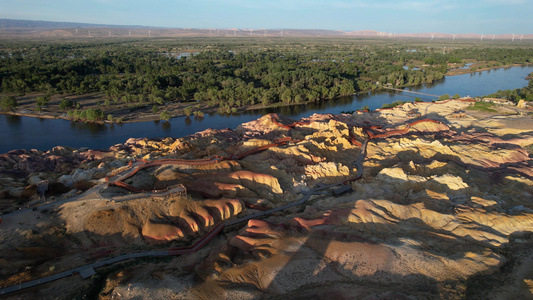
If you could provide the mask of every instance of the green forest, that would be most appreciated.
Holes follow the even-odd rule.
[[[397,41],[357,39],[296,38],[292,39],[215,38],[143,39],[117,39],[112,40],[46,41],[0,41],[0,95],[4,96],[2,102],[4,108],[16,105],[16,97],[31,93],[39,93],[35,103],[39,110],[46,106],[51,96],[96,93],[104,94],[106,106],[131,105],[149,105],[155,107],[174,102],[201,102],[225,112],[257,104],[269,105],[275,103],[290,104],[349,95],[362,91],[375,90],[384,86],[399,87],[429,83],[442,78],[451,67],[462,67],[465,62],[483,62],[489,67],[517,64],[530,64],[533,60],[533,48],[525,46],[512,46],[496,43],[484,45],[476,43],[433,44],[415,40]],[[60,105],[61,109],[72,110],[80,107],[65,99]],[[97,112],[102,118],[104,113]]]

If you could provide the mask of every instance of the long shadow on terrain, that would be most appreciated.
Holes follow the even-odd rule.
[[[362,298],[373,295],[396,295],[396,299],[407,299],[404,295],[412,295],[425,298],[436,298],[458,292],[451,288],[462,283],[449,280],[437,280],[433,276],[437,277],[438,269],[444,267],[439,258],[447,255],[457,259],[464,259],[471,252],[485,249],[476,245],[464,245],[466,241],[455,241],[453,237],[427,234],[432,228],[418,224],[414,232],[404,232],[396,229],[418,223],[405,220],[393,225],[373,224],[371,228],[361,229],[361,236],[356,236],[350,233],[314,230],[310,233],[304,234],[306,241],[297,249],[276,249],[288,257],[284,265],[269,265],[256,271],[260,274],[276,273],[269,284],[261,288],[265,298],[281,299],[286,297],[298,299],[351,298]],[[401,239],[409,239],[419,242],[421,246],[413,247],[413,251],[420,252],[420,256],[400,257],[406,253],[398,254],[392,249],[405,243]],[[418,264],[412,258],[424,257],[428,260]],[[250,282],[261,281],[261,278],[250,278]],[[290,229],[289,237],[294,235],[294,229]],[[247,269],[246,264],[237,268]],[[251,276],[242,272],[241,277]],[[261,239],[262,235],[255,238]]]
[[[429,218],[438,223],[447,217],[455,217],[454,221],[460,226],[465,226],[460,230],[439,228],[437,224],[427,223],[418,218],[396,219],[387,225],[377,224],[368,224],[368,228],[364,226],[360,229],[363,233],[361,238],[375,241],[372,234],[382,237],[385,232],[389,233],[387,238],[380,238],[389,245],[401,244],[403,238],[412,239],[419,242],[418,246],[411,247],[431,257],[441,257],[453,260],[470,260],[473,252],[482,256],[486,255],[487,250],[492,253],[491,258],[497,257],[501,251],[499,244],[506,241],[508,237],[507,233],[500,232],[489,224],[479,223],[470,218],[463,219],[460,212],[455,212],[454,207],[458,204],[446,203],[448,211],[437,212],[442,217]],[[382,270],[368,276],[346,276],[345,281],[340,280],[335,283],[308,283],[284,296],[290,295],[296,299],[336,297],[353,288],[353,284],[359,283],[368,290],[374,289],[376,294],[385,290],[391,290],[413,295],[423,292],[432,297],[442,297],[448,295],[461,296],[465,295],[467,285],[459,279],[455,281],[438,281],[431,276],[416,274],[404,276],[392,275]],[[470,169],[476,169],[484,173],[496,183],[499,178],[495,178],[490,174],[499,171],[505,172],[508,167],[516,164],[512,163],[503,164],[498,168],[485,168],[460,162],[458,157],[436,153],[432,158],[416,157],[416,152],[407,149],[406,153],[397,155],[411,158],[418,163],[428,163],[434,160],[442,161],[447,163],[454,162],[457,166],[462,179],[470,185],[477,185],[478,190],[483,190],[483,186],[479,186],[479,182],[470,182],[469,178],[464,171]],[[301,258],[296,250],[284,267],[272,281],[271,285],[266,290],[274,289],[288,279],[286,273],[294,272],[295,267],[289,265],[303,263],[309,270],[309,264],[313,262],[315,271],[324,268],[321,260],[301,262]],[[328,260],[327,250],[339,238],[326,235],[321,237],[320,244],[318,248],[311,237],[300,248],[310,248],[317,252],[318,256]],[[500,271],[498,263],[468,275],[471,279],[468,284],[475,282],[476,278],[491,278],[492,275],[484,275]],[[340,274],[346,274],[352,271],[332,261],[328,262],[335,265],[334,269]],[[454,191],[454,194],[464,194],[462,202],[468,202],[470,197],[467,189]],[[441,170],[431,170],[431,173],[448,174],[451,168],[444,166]],[[442,191],[450,189],[447,185],[433,182],[433,186]],[[306,276],[315,277],[320,276],[321,271],[306,275],[297,273],[293,276]],[[478,258],[477,264],[484,266],[483,258]],[[404,159],[394,160],[389,165],[393,165]],[[340,286],[349,282],[350,288]],[[479,210],[477,214],[484,214],[486,210]],[[424,266],[429,269],[439,267],[435,266]],[[395,218],[389,212],[385,212],[391,218]],[[424,219],[424,212],[421,212],[420,218]],[[427,201],[431,202],[435,200],[428,197]],[[469,288],[468,294],[473,295]],[[519,174],[527,175],[520,172],[515,172]],[[497,239],[491,239],[490,235]],[[507,215],[504,210],[502,214]],[[366,261],[360,263],[364,265]],[[354,296],[353,292],[349,295]]]
[[[435,213],[440,217],[429,220],[423,220],[428,215],[421,212],[420,217],[405,217],[386,211],[382,214],[370,212],[375,218],[382,218],[385,222],[361,222],[357,224],[332,226],[327,224],[313,226],[309,232],[301,227],[285,225],[280,239],[295,237],[306,240],[295,248],[278,248],[259,239],[271,237],[260,234],[251,237],[260,249],[255,256],[250,254],[255,250],[242,250],[240,260],[232,257],[232,267],[236,269],[281,254],[288,258],[282,265],[270,266],[271,273],[257,273],[253,276],[269,277],[268,282],[259,288],[251,282],[249,286],[264,291],[264,297],[301,299],[354,297],[362,297],[379,294],[376,298],[385,298],[387,291],[401,293],[396,295],[399,300],[406,295],[415,295],[424,298],[435,298],[462,295],[463,282],[439,279],[436,270],[443,266],[441,259],[448,259],[458,264],[460,260],[468,260],[472,252],[481,255],[487,249],[496,257],[500,250],[489,240],[480,240],[469,234],[460,235],[453,230],[430,222],[456,217],[456,203],[421,196],[416,200],[401,199],[391,204],[403,207],[420,203],[427,213]],[[110,234],[87,231],[61,237],[66,241],[63,245],[57,240],[63,249],[70,248],[82,253],[87,263],[115,255],[117,250],[126,248],[139,251],[151,249],[142,238],[141,226],[145,219],[133,216],[131,211],[120,212],[124,214],[124,223],[134,235],[125,234],[125,230]],[[466,176],[466,170],[478,169],[477,165],[463,164],[458,157],[438,153],[428,159],[413,150],[404,150],[385,160],[380,168],[400,164],[407,174],[409,161],[425,165],[435,160],[454,165],[441,167],[428,171],[424,176],[448,174],[452,170],[469,185],[482,189],[478,182]],[[503,239],[508,236],[487,225],[470,219],[458,219],[454,220],[468,231]],[[103,227],[112,226],[118,211],[109,209],[94,216],[93,224]],[[52,256],[35,257],[33,272],[44,272],[57,263]],[[274,153],[271,158],[280,161],[284,159],[296,161],[299,168],[312,163],[306,158],[288,154],[278,157]],[[407,247],[425,259],[418,262],[395,252],[394,247]],[[186,221],[162,212],[159,217],[177,225],[187,226]],[[467,188],[453,191],[462,197],[463,202],[471,201]],[[447,185],[432,181],[432,187],[444,193],[450,189]],[[340,176],[320,178],[316,182],[335,182],[346,179]],[[37,239],[28,246],[36,247],[49,245],[50,241]],[[7,252],[0,257],[6,261],[19,257],[19,252],[9,256]],[[497,182],[490,174],[493,170],[481,167],[480,172]],[[173,242],[171,246],[191,244],[196,237],[184,242]],[[190,217],[202,224],[202,215],[191,213]],[[480,272],[497,272],[498,266],[490,266]],[[211,211],[217,221],[222,220],[221,212]],[[84,248],[82,240],[89,240],[94,247]],[[18,272],[26,271],[23,265],[29,262],[23,261],[17,268]],[[269,189],[267,184],[255,183],[258,189]],[[383,181],[399,180],[384,175]],[[498,170],[504,170],[513,164],[504,164]],[[84,260],[77,260],[75,266],[83,265]],[[163,186],[180,181],[161,182]],[[359,200],[355,198],[347,200],[344,194],[343,202]],[[245,284],[236,284],[237,288],[244,289]],[[359,150],[349,154],[355,157]],[[375,176],[364,172],[367,178]],[[285,290],[282,297],[276,293]],[[216,178],[221,173],[212,172]],[[376,204],[375,209],[385,209]],[[430,136],[441,133],[426,133]],[[407,185],[405,179],[400,185]],[[246,163],[254,163],[250,158]],[[280,180],[280,185],[288,184]],[[19,232],[21,239],[26,238]],[[483,276],[475,273],[471,276]],[[168,244],[160,247],[168,248]]]

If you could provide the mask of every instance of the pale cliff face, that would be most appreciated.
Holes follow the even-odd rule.
[[[185,246],[197,243],[220,222],[228,222],[257,213],[261,209],[280,208],[312,194],[304,204],[227,227],[199,251],[162,261],[147,262],[113,272],[106,280],[99,297],[184,298],[323,298],[374,299],[527,297],[531,291],[533,254],[528,250],[533,242],[533,179],[531,155],[521,147],[531,144],[531,118],[509,116],[506,122],[488,117],[478,120],[466,110],[466,115],[455,119],[454,113],[468,106],[468,102],[452,101],[444,104],[420,103],[394,109],[358,115],[316,115],[285,128],[292,121],[268,116],[242,125],[235,130],[208,130],[186,138],[155,140],[132,139],[106,153],[79,153],[75,158],[86,157],[84,162],[70,162],[68,178],[80,185],[80,174],[87,174],[87,183],[98,186],[103,180],[94,180],[129,168],[123,164],[132,159],[171,158],[189,162],[214,156],[227,158],[217,163],[191,164],[174,161],[144,168],[123,181],[136,189],[162,189],[182,185],[188,192],[161,196],[134,193],[117,186],[103,187],[49,208],[46,212],[32,211],[4,217],[2,228],[2,259],[16,262],[2,272],[2,283],[9,286],[19,278],[28,279],[49,274],[51,266],[64,269],[123,252]],[[413,110],[438,122],[413,122],[405,112]],[[81,279],[69,279],[72,283],[71,294],[83,293]],[[291,136],[291,143],[269,147],[273,140]],[[60,252],[48,253],[54,236]],[[343,183],[349,186],[339,196],[335,191]],[[12,163],[17,163],[17,157],[7,157],[3,164]],[[485,287],[482,282],[506,282]],[[48,173],[42,172],[27,175],[46,177]],[[67,151],[60,157],[73,157],[72,151]],[[49,177],[52,183],[58,181],[59,175]],[[254,152],[258,147],[265,147],[264,151]],[[377,137],[366,142],[369,134]]]

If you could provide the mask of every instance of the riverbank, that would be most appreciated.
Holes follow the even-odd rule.
[[[243,106],[236,108],[230,113],[221,112],[219,106],[210,106],[205,103],[188,102],[182,103],[169,103],[158,107],[158,111],[154,114],[152,105],[144,105],[143,107],[129,108],[118,108],[111,106],[96,105],[89,103],[85,103],[82,108],[98,108],[104,111],[104,115],[108,115],[108,111],[113,117],[113,120],[103,120],[85,123],[107,124],[149,122],[162,120],[160,113],[167,110],[172,118],[186,117],[197,118],[203,118],[193,114],[199,111],[201,115],[210,114],[229,115],[246,111],[253,111],[310,104],[316,101],[306,101],[298,103],[288,103],[278,102],[267,105],[257,104],[250,106]],[[73,118],[68,116],[67,112],[60,110],[57,103],[51,103],[51,105],[41,111],[31,110],[31,105],[19,106],[15,111],[0,111],[0,114],[43,119],[60,119],[73,121]],[[190,108],[191,113],[187,116],[185,112],[186,108]],[[321,99],[324,100],[333,100],[331,99]]]
[[[474,63],[468,68],[463,68],[451,69],[444,75],[447,76],[452,76],[468,74],[497,69],[505,68],[518,67],[525,66],[529,66],[533,65],[533,64],[516,64],[508,65],[500,66],[502,65],[494,66],[487,66],[487,63]]]
[[[152,105],[146,105],[133,107],[129,107],[125,105],[103,105],[96,103],[92,103],[95,101],[80,100],[81,110],[91,108],[99,109],[104,112],[105,117],[112,115],[111,119],[106,119],[86,123],[108,124],[144,122],[161,120],[161,112],[168,111],[171,117],[185,117],[184,109],[191,106],[191,114],[200,111],[205,114],[217,113],[217,107],[211,107],[205,104],[189,102],[183,103],[170,103],[165,105],[157,106],[157,110],[155,113]],[[35,105],[26,98],[34,98],[38,95],[32,95],[24,98],[21,104],[14,111],[0,111],[0,114],[16,116],[39,118],[40,119],[52,119],[75,120],[68,116],[68,112],[59,108],[59,102],[56,98],[60,97],[54,96],[48,106],[37,112]],[[76,98],[76,96],[62,97],[62,99]],[[86,98],[94,97],[94,95],[85,95]]]
[[[154,111],[154,105],[148,104],[144,105],[124,104],[109,104],[109,100],[102,94],[96,93],[81,95],[56,95],[52,96],[47,106],[42,107],[40,112],[35,104],[37,98],[43,94],[32,93],[21,97],[17,97],[18,105],[16,109],[12,111],[0,111],[1,114],[26,117],[30,117],[42,119],[54,119],[73,120],[73,118],[68,116],[68,111],[59,107],[62,100],[70,100],[79,104],[80,110],[89,109],[100,109],[104,115],[104,119],[94,122],[87,123],[110,124],[125,123],[148,122],[161,120],[161,112],[167,111],[171,118],[185,117],[187,114],[195,118],[195,111],[199,116],[207,114],[213,114],[230,115],[221,112],[219,105],[211,106],[206,103],[196,102],[185,102],[169,103],[162,105],[155,105],[156,109]],[[243,106],[235,109],[232,113],[241,113],[245,111],[261,110],[303,105],[308,105],[314,101],[305,101],[300,103],[288,103],[278,102],[267,105],[257,104],[248,107]],[[449,70],[446,76],[453,76],[504,68],[526,66],[530,66],[533,64],[523,65],[519,64],[502,66],[495,66],[478,69],[474,69],[487,64],[488,63],[474,64],[467,69],[457,69]]]

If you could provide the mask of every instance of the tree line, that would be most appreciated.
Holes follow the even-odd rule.
[[[443,78],[449,63],[460,63],[467,59],[474,59],[496,61],[503,64],[516,63],[530,63],[533,57],[533,48],[492,48],[462,47],[443,53],[440,49],[407,44],[357,42],[352,40],[309,40],[305,39],[281,40],[234,40],[182,39],[178,41],[158,40],[132,40],[44,44],[28,42],[0,42],[0,93],[21,95],[31,92],[45,93],[36,102],[37,107],[46,106],[52,94],[84,94],[96,92],[106,95],[105,105],[141,104],[162,105],[169,102],[186,101],[205,102],[213,106],[219,106],[221,112],[230,112],[237,107],[248,106],[260,103],[264,105],[281,102],[285,104],[300,103],[351,95],[359,91],[375,90],[384,85],[399,87],[431,82]],[[198,49],[197,54],[176,58],[178,53],[186,49]],[[10,102],[2,100],[2,107],[8,107],[14,103]],[[75,109],[75,104],[69,105],[65,104],[63,109]]]

